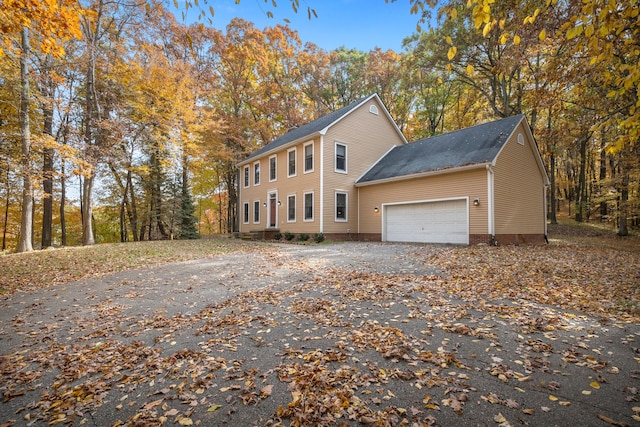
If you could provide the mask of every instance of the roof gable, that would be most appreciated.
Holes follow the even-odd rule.
[[[478,125],[399,146],[394,147],[361,177],[357,180],[358,184],[368,183],[374,181],[391,179],[411,175],[485,164],[494,162],[500,151],[520,122],[524,119],[524,115],[518,115],[495,121]]]
[[[326,115],[301,126],[293,129],[254,152],[242,161],[241,164],[258,157],[275,149],[282,147],[299,140],[310,139],[316,135],[326,133],[326,129],[339,121],[361,105],[373,98],[379,99],[377,94],[372,94]]]

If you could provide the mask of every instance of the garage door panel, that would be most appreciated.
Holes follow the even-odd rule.
[[[447,201],[411,203],[413,204],[390,205],[385,207],[386,241],[408,242],[439,243],[447,243],[468,244],[468,224],[467,201],[462,199]]]

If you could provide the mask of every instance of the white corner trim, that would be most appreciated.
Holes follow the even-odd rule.
[[[495,236],[495,216],[494,212],[495,208],[494,203],[495,203],[494,196],[495,191],[493,165],[487,165],[487,190],[488,198],[487,202],[488,206],[487,212],[488,226],[488,234],[491,236]]]
[[[320,138],[319,157],[320,157],[319,162],[320,174],[319,181],[320,179],[319,210],[319,219],[320,223],[319,232],[322,233],[324,232],[324,134],[321,134]]]

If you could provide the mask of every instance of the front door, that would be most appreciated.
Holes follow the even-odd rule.
[[[271,193],[269,196],[269,222],[268,224],[269,228],[275,228],[277,223],[277,217],[276,219],[277,213],[277,197],[275,193]]]

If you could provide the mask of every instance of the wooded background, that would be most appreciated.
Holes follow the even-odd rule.
[[[186,238],[233,231],[237,218],[237,161],[281,134],[376,91],[409,141],[520,113],[527,115],[551,180],[548,217],[553,223],[560,214],[579,220],[605,223],[622,235],[639,226],[640,143],[640,66],[640,7],[636,0],[623,2],[601,0],[533,1],[483,0],[409,1],[420,28],[408,29],[402,52],[341,48],[327,53],[283,24],[261,29],[238,17],[222,30],[205,25],[212,10],[200,9],[202,24],[184,25],[163,2],[3,0],[0,11],[0,187],[2,250],[30,251],[34,248],[104,242]],[[298,0],[292,0],[282,7],[299,7]],[[309,7],[310,25],[314,25],[313,10]]]

